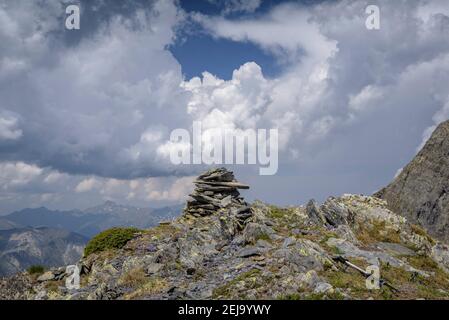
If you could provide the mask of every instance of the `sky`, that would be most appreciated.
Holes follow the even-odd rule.
[[[279,133],[279,169],[274,176],[260,176],[257,165],[230,165],[238,180],[250,184],[251,189],[242,193],[249,200],[259,199],[278,205],[301,205],[313,198],[319,201],[346,193],[370,194],[389,183],[401,168],[409,162],[439,123],[449,118],[449,5],[446,0],[272,1],[257,0],[139,1],[0,0],[0,215],[27,207],[44,206],[55,209],[85,208],[109,200],[136,206],[157,207],[184,202],[192,187],[193,178],[208,167],[204,165],[177,166],[169,161],[170,133],[175,128],[191,128],[194,121],[201,121],[205,128],[227,128],[237,133],[245,129],[276,128]],[[81,20],[80,30],[67,30],[65,8],[70,4],[79,4]],[[367,5],[377,5],[380,10],[380,28],[372,31],[365,26]]]

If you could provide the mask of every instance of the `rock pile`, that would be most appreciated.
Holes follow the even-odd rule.
[[[216,213],[221,209],[229,209],[236,218],[242,222],[246,221],[252,214],[250,207],[240,195],[238,189],[249,189],[248,185],[242,184],[236,181],[233,172],[229,171],[225,168],[216,168],[208,171],[200,175],[194,183],[196,188],[190,196],[192,199],[188,200],[184,210],[185,214],[191,215],[196,217],[207,216]]]

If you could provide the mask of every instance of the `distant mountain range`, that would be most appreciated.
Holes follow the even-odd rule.
[[[0,276],[12,274],[25,269],[34,264],[38,264],[50,267],[74,263],[81,257],[83,249],[89,238],[106,229],[118,226],[131,226],[139,228],[148,228],[156,225],[163,220],[170,220],[180,214],[182,209],[182,205],[154,209],[120,205],[108,200],[104,204],[83,210],[75,210],[65,211],[53,210],[43,207],[25,209],[0,217]]]
[[[117,226],[130,226],[140,228],[148,228],[156,225],[162,220],[169,220],[179,215],[182,209],[181,205],[156,209],[150,208],[141,208],[117,204],[111,201],[104,202],[104,204],[83,210],[58,211],[42,207],[30,209],[29,208],[14,212],[1,218],[4,224],[10,223],[20,226],[38,227],[42,226],[65,229],[82,235],[89,238],[106,229]],[[0,221],[0,229],[2,223]]]

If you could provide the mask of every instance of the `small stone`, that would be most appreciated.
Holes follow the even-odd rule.
[[[296,242],[296,239],[292,238],[293,237],[289,237],[285,239],[282,245],[282,247],[286,248],[292,245]]]
[[[332,293],[334,290],[332,285],[328,283],[324,282],[320,282],[318,283],[317,283],[314,289],[314,293]]]
[[[242,249],[238,254],[238,256],[244,258],[259,255],[261,254],[260,248],[254,247],[249,247]]]
[[[320,279],[316,271],[314,270],[309,270],[307,273],[303,274],[300,275],[299,280],[303,283],[310,288],[315,287],[316,285],[320,280]]]
[[[52,271],[48,271],[46,272],[37,278],[37,281],[42,282],[49,281],[55,279],[55,276],[53,272]]]
[[[146,273],[149,274],[153,274],[157,273],[162,269],[164,265],[160,263],[152,263],[146,267]]]
[[[148,252],[156,252],[158,250],[156,245],[152,244],[149,244],[146,249]]]
[[[232,203],[232,198],[230,195],[224,198],[220,201],[220,206],[224,208],[225,207],[226,207]]]
[[[265,240],[260,239],[258,240],[257,241],[255,245],[256,247],[265,248],[271,248],[272,246],[269,242]]]
[[[40,291],[35,295],[34,299],[37,300],[43,300],[47,299],[47,291],[43,290],[41,291]]]

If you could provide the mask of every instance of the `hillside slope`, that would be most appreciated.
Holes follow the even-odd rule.
[[[406,217],[410,220],[423,226],[432,236],[449,243],[449,121],[440,124],[434,132],[423,148],[416,156],[389,185],[374,195],[386,200],[390,209]]]
[[[76,263],[81,258],[83,249],[87,241],[85,237],[65,230],[45,227],[35,228],[27,227],[25,228],[11,228],[7,230],[0,230],[0,276],[10,275],[25,270],[32,265],[57,266]]]

